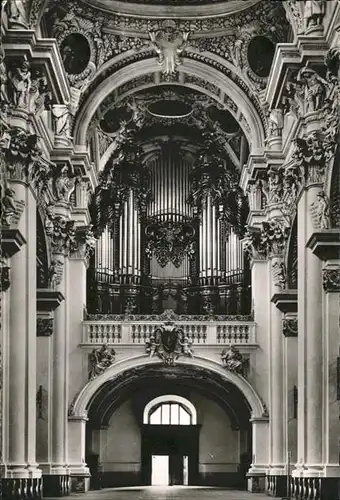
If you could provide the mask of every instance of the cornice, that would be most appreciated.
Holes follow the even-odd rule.
[[[2,42],[7,57],[26,56],[34,62],[44,67],[45,73],[51,86],[52,92],[57,101],[61,103],[66,103],[70,101],[70,90],[63,64],[62,63],[57,42],[55,39],[38,39],[33,30],[10,30],[7,30]]]
[[[338,227],[334,229],[325,229],[321,231],[313,233],[307,242],[306,247],[311,249],[314,254],[319,258],[324,261],[331,260],[336,260],[340,259],[340,232]]]
[[[115,0],[83,0],[83,2],[92,7],[103,11],[107,13],[115,14],[118,12],[122,15],[133,16],[138,18],[157,19],[171,18],[184,19],[210,18],[215,17],[223,17],[231,15],[249,8],[257,4],[261,0],[245,0],[241,1],[237,0],[221,1],[215,3],[209,2],[205,5],[198,5],[199,1],[194,5],[160,5],[155,5],[144,3],[138,3]]]

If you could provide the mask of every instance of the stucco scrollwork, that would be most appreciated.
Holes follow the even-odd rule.
[[[323,270],[323,287],[326,292],[340,292],[340,268],[327,269],[327,268]]]

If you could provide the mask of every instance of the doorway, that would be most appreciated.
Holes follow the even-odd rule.
[[[169,456],[165,455],[152,455],[151,474],[151,486],[169,486]]]
[[[151,486],[157,486],[188,485],[188,456],[178,455],[152,455],[151,464]]]

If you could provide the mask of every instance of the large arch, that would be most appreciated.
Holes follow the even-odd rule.
[[[124,372],[145,366],[156,365],[162,365],[161,360],[155,360],[140,355],[116,363],[102,374],[93,380],[89,381],[78,394],[72,403],[69,414],[72,420],[76,418],[83,419],[87,417],[87,410],[92,400],[103,385],[113,379],[124,374]],[[257,419],[267,418],[267,413],[265,405],[258,394],[250,383],[242,377],[225,369],[219,364],[214,361],[201,357],[195,357],[194,360],[182,358],[177,361],[178,366],[190,366],[194,368],[206,370],[209,373],[218,374],[221,378],[237,387],[248,403],[251,409],[252,418]]]
[[[244,91],[240,89],[236,83],[227,76],[211,66],[200,61],[194,60],[187,58],[183,58],[183,63],[180,68],[182,72],[205,80],[206,82],[219,87],[223,93],[227,94],[238,106],[240,111],[249,127],[249,130],[243,130],[251,146],[251,151],[253,152],[263,147],[265,135],[262,122],[251,101]],[[105,98],[109,95],[117,88],[131,80],[141,76],[159,71],[159,65],[156,58],[153,57],[127,65],[108,77],[95,88],[91,94],[91,98],[86,101],[76,119],[74,130],[75,144],[83,147],[86,143],[87,132],[91,121],[96,111]],[[225,61],[225,67],[232,71],[233,67]]]

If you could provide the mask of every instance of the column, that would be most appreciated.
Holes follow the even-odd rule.
[[[270,376],[269,380],[270,388],[270,403],[269,407],[270,419],[270,461],[267,482],[267,491],[270,496],[282,496],[286,495],[286,485],[287,483],[285,461],[286,455],[285,442],[285,413],[284,380],[284,339],[282,331],[282,313],[272,301],[270,307],[270,320],[269,324],[270,334],[270,353],[269,357],[270,371]],[[270,296],[272,297],[283,289],[279,280],[284,278],[280,271],[283,265],[283,259],[281,255],[272,254],[269,259],[270,267]]]
[[[90,248],[87,248],[83,238],[76,252],[69,256],[67,279],[66,302],[68,306],[67,315],[68,330],[73,333],[68,337],[68,351],[67,355],[69,360],[68,373],[68,385],[69,389],[68,400],[68,408],[79,391],[85,386],[88,381],[88,375],[89,371],[88,362],[88,352],[84,351],[78,347],[82,342],[82,324],[84,311],[86,304],[86,289],[87,285],[86,280]],[[68,433],[67,453],[68,465],[71,482],[71,490],[75,492],[83,491],[87,491],[89,487],[89,469],[86,463],[85,432],[87,419],[85,415],[81,416],[75,416],[69,412],[67,425]],[[87,227],[78,228],[78,234],[83,234]],[[74,293],[75,289],[75,283],[77,293]]]
[[[298,221],[298,324],[298,404],[297,463],[292,473],[295,480],[297,494],[308,494],[310,481],[322,474],[322,463],[323,459],[322,444],[324,432],[322,412],[323,404],[323,375],[322,300],[322,282],[321,261],[305,246],[313,232],[313,226],[311,206],[317,199],[317,195],[321,189],[321,184],[309,183],[302,192],[299,200],[297,213]]]
[[[18,225],[18,229],[26,242],[19,251],[10,258],[11,278],[11,285],[9,291],[9,324],[8,347],[9,351],[8,370],[8,387],[3,387],[6,393],[8,413],[6,417],[6,432],[8,436],[8,452],[5,471],[2,475],[5,495],[10,499],[16,492],[23,498],[27,498],[30,490],[39,498],[41,493],[41,473],[36,462],[36,313],[36,201],[31,191],[23,182],[12,182],[11,186],[15,191],[15,199],[24,201],[25,207]]]

